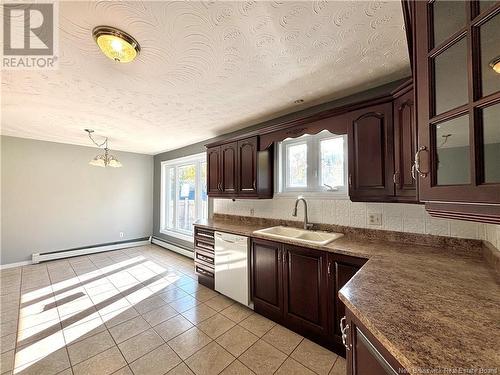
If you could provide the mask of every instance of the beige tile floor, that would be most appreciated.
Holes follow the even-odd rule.
[[[221,295],[198,284],[194,275],[192,260],[156,246],[145,246],[9,269],[1,270],[0,331],[1,343],[0,374],[94,374],[98,375],[115,374],[207,374],[345,374],[345,360],[325,349]]]

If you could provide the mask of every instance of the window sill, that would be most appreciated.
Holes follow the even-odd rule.
[[[165,229],[163,229],[159,232],[165,235],[179,239],[185,241],[192,243],[194,243],[194,233],[193,235],[189,235],[182,233],[177,232]]]
[[[322,199],[345,200],[350,200],[349,195],[345,192],[328,192],[274,192],[274,199],[284,199],[297,198],[298,196],[302,196],[307,199]]]

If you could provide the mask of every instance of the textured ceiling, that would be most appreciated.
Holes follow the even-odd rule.
[[[380,1],[224,2],[60,2],[59,12],[60,64],[56,71],[2,71],[2,134],[68,143],[90,145],[83,128],[94,128],[97,134],[109,136],[112,149],[152,154],[194,143],[282,114],[334,99],[409,75],[409,63],[400,1]],[[141,43],[141,53],[136,61],[128,64],[115,63],[102,55],[92,39],[91,30],[97,25],[110,25],[125,30]],[[306,101],[298,107],[293,102],[299,98]]]

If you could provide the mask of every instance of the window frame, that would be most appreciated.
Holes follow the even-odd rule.
[[[280,142],[281,154],[282,159],[281,182],[280,190],[285,191],[291,192],[296,191],[300,192],[308,189],[309,175],[311,173],[311,169],[308,164],[310,149],[309,144],[306,139],[297,138],[283,144],[284,143]],[[295,146],[302,145],[304,144],[307,146],[306,151],[306,187],[297,186],[293,187],[288,185],[290,180],[288,172],[290,164],[288,158],[288,151],[290,147]]]
[[[347,182],[348,180],[348,146],[346,134],[334,134],[324,129],[322,132],[312,135],[307,134],[296,138],[289,138],[277,143],[275,150],[275,195],[277,198],[284,197],[294,197],[298,194],[311,197],[334,197],[337,199],[349,199]],[[344,186],[332,191],[328,190],[325,186],[320,186],[322,178],[321,163],[321,141],[336,138],[342,138],[344,142],[343,153],[344,166],[343,170],[344,178]],[[290,145],[307,144],[307,187],[288,187],[288,170],[287,149]]]
[[[208,217],[208,195],[205,213],[203,211],[202,196],[203,184],[207,182],[203,180],[201,170],[203,163],[207,168],[206,152],[174,159],[161,162],[160,170],[161,168],[160,217],[160,233],[190,242],[194,242],[194,230],[188,231],[177,227],[177,213],[178,197],[176,192],[174,195],[174,201],[171,210],[169,203],[170,202],[171,190],[173,187],[177,192],[178,176],[178,169],[185,166],[195,164],[195,220]],[[172,186],[170,179],[170,170],[174,170],[174,176],[175,186]],[[172,217],[174,226],[169,226]]]

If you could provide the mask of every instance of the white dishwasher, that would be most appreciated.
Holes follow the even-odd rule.
[[[249,247],[249,238],[242,236],[220,232],[215,232],[215,290],[240,303],[246,306],[252,307],[250,300],[249,273],[248,259]]]

